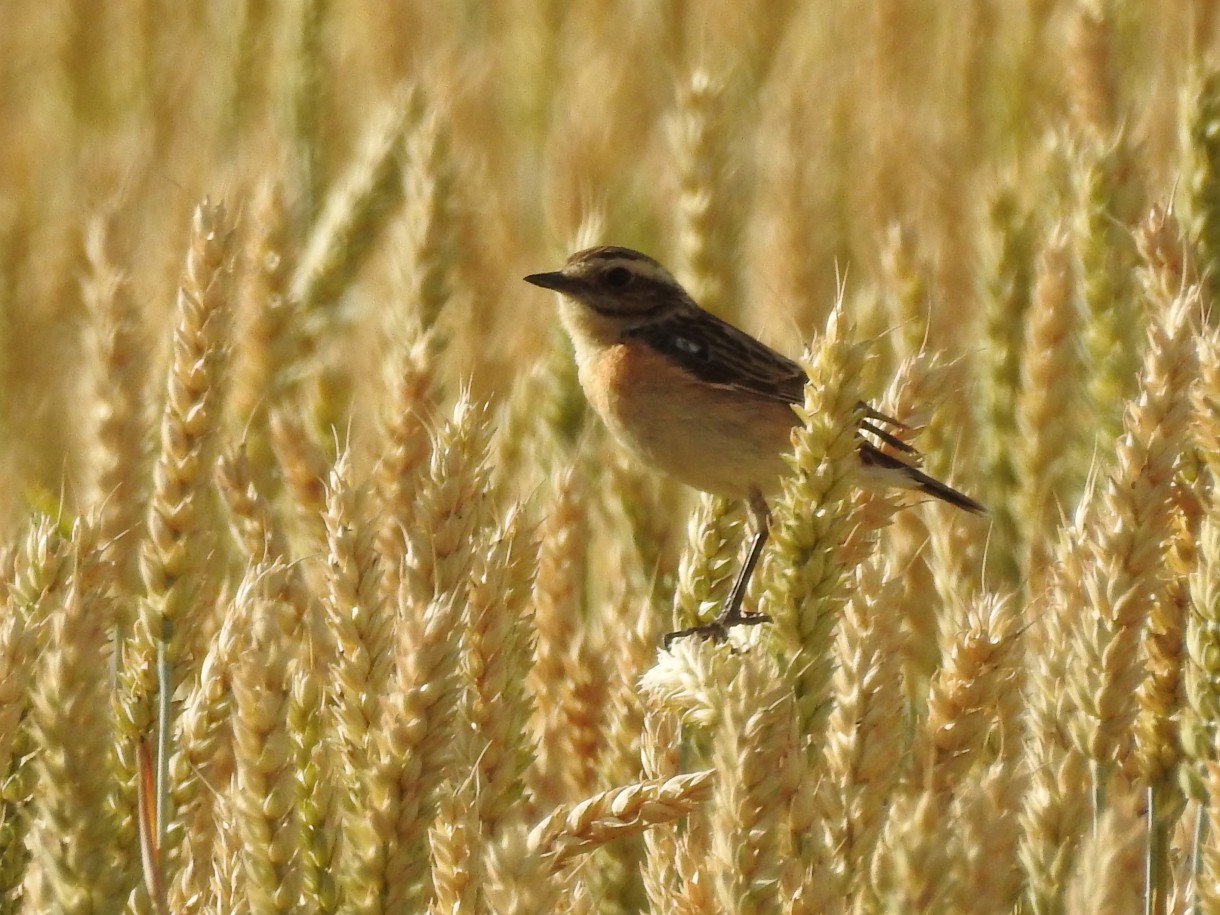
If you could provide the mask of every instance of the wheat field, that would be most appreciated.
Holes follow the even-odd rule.
[[[1220,273],[1220,4],[1206,0],[873,0],[398,2],[16,0],[0,33],[0,824],[0,913],[1115,913],[1220,912],[1220,322],[1211,311]],[[769,544],[746,601],[773,622],[735,632],[727,644],[661,636],[715,615],[741,560],[748,527],[742,506],[688,491],[630,460],[587,409],[551,296],[520,281],[592,243],[629,244],[666,262],[701,304],[803,362],[810,376]],[[863,399],[909,423],[929,470],[988,505],[985,518],[854,485],[857,405]]]

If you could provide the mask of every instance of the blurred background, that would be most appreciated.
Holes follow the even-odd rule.
[[[325,389],[325,424],[363,438],[387,387],[376,356],[401,348],[412,322],[438,323],[445,335],[444,375],[497,402],[556,347],[552,302],[518,280],[524,273],[555,268],[575,246],[601,240],[641,248],[669,265],[705,305],[789,353],[800,352],[842,285],[865,334],[905,333],[966,360],[963,384],[985,375],[987,314],[1022,307],[1043,239],[1067,231],[1080,292],[1108,266],[1086,262],[1103,240],[1102,261],[1131,255],[1130,228],[1153,202],[1191,207],[1191,118],[1200,96],[1195,73],[1219,43],[1215,2],[1072,2],[839,2],[479,2],[343,4],[326,0],[9,3],[0,48],[0,372],[0,523],[10,530],[32,500],[86,501],[88,436],[94,425],[90,315],[99,282],[119,280],[129,301],[151,422],[157,411],[192,209],[205,196],[225,203],[238,226],[246,262],[263,232],[286,289],[265,294],[291,296],[332,245],[332,275],[283,321],[310,338],[272,371]],[[422,305],[418,240],[440,224],[443,294]],[[238,422],[275,395],[266,374],[242,373],[240,351],[234,371]]]

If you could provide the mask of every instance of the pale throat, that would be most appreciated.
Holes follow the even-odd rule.
[[[573,343],[577,364],[583,365],[591,361],[605,348],[620,342],[622,334],[622,323],[602,316],[576,301],[563,297],[559,308],[561,320]]]

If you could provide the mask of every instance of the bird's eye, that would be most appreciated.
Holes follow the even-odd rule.
[[[631,273],[627,268],[619,266],[611,268],[603,273],[602,280],[605,285],[615,289],[622,289],[628,286],[633,278]]]

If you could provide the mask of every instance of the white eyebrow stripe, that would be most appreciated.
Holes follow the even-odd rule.
[[[667,285],[677,285],[672,276],[663,268],[658,267],[646,262],[637,261],[635,262],[626,262],[622,265],[628,267],[639,277]]]

